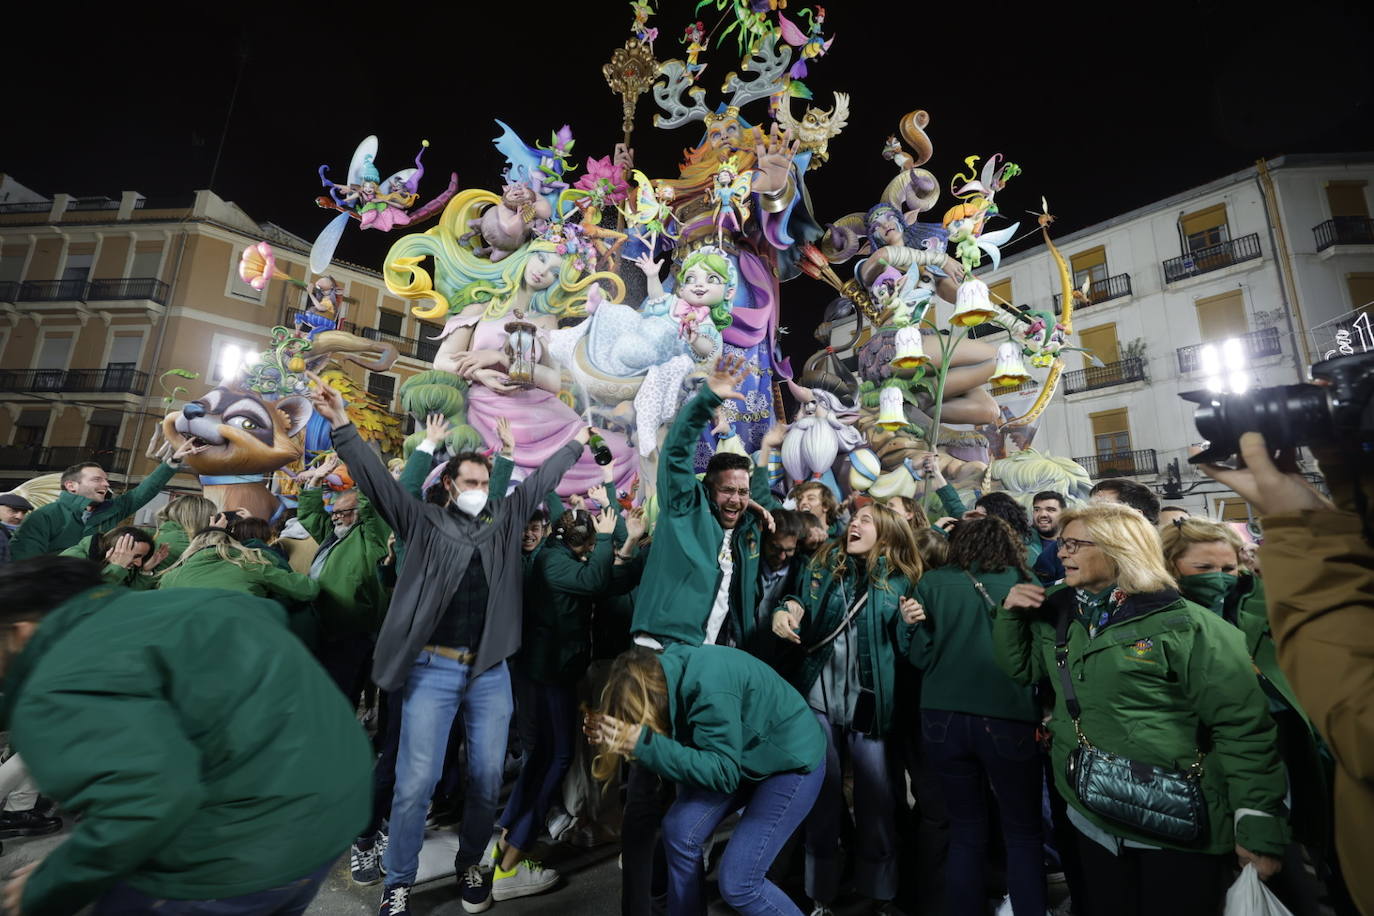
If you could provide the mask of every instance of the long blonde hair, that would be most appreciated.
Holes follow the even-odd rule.
[[[1170,571],[1176,570],[1178,561],[1190,547],[1199,544],[1223,542],[1235,551],[1238,564],[1243,562],[1242,553],[1244,545],[1238,534],[1228,525],[1208,519],[1185,517],[1166,525],[1160,533],[1165,564]]]
[[[188,562],[192,556],[204,549],[211,549],[224,561],[244,569],[257,565],[272,566],[273,562],[261,550],[246,547],[221,528],[207,528],[197,532],[178,561],[157,575],[164,576]]]
[[[157,512],[156,519],[159,524],[170,522],[179,526],[188,536],[205,528],[218,509],[213,502],[205,497],[193,494],[186,494],[172,500]]]
[[[656,652],[646,647],[632,646],[613,661],[606,685],[602,692],[598,712],[635,725],[646,725],[657,734],[669,735],[671,730],[666,678]],[[605,784],[617,771],[623,755],[612,752],[600,745],[592,763],[592,776]]]
[[[875,522],[876,534],[875,545],[867,556],[869,581],[874,585],[885,586],[887,577],[895,573],[906,577],[910,585],[914,586],[922,576],[925,568],[921,555],[917,549],[912,530],[902,515],[887,506],[877,503],[870,503],[855,512],[871,511]],[[817,553],[812,563],[821,568],[829,568],[836,577],[848,570],[848,553],[845,546],[847,532],[843,532],[839,538],[826,542]]]
[[[1114,569],[1115,584],[1127,594],[1138,594],[1178,588],[1176,580],[1165,564],[1159,531],[1140,512],[1126,505],[1113,503],[1094,503],[1081,508],[1066,511],[1059,516],[1061,532],[1074,522],[1082,524],[1088,531],[1089,537],[1104,554]]]

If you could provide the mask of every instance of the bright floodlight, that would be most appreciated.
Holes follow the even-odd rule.
[[[1247,359],[1240,340],[1236,338],[1229,338],[1223,342],[1222,349],[1223,360],[1227,369],[1233,372],[1246,368]]]
[[[1234,394],[1239,394],[1243,393],[1248,389],[1249,383],[1249,377],[1244,371],[1235,371],[1230,374],[1230,391]]]
[[[1203,373],[1208,376],[1217,375],[1221,369],[1221,361],[1216,347],[1211,344],[1207,344],[1200,350],[1200,360]]]
[[[244,354],[238,346],[233,344],[227,344],[222,348],[219,364],[219,374],[221,379],[228,380],[237,376]]]

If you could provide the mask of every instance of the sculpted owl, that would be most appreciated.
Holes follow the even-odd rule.
[[[849,97],[847,93],[835,92],[835,106],[827,111],[808,106],[800,122],[794,119],[790,110],[790,99],[785,99],[779,107],[776,120],[782,127],[786,128],[791,136],[801,141],[801,150],[813,152],[810,168],[815,169],[828,160],[828,140],[838,135],[847,123],[849,112]]]

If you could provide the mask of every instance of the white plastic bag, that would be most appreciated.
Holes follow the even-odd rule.
[[[1253,864],[1247,864],[1236,881],[1227,892],[1224,916],[1293,916],[1292,912],[1285,908],[1260,878]]]

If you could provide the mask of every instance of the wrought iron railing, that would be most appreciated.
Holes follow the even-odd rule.
[[[12,303],[17,302],[21,284],[14,281],[0,282],[0,302],[7,302]]]
[[[86,300],[150,300],[163,305],[168,301],[169,285],[157,278],[118,278],[116,279],[100,279],[91,281],[86,296]]]
[[[1282,343],[1279,330],[1273,326],[1237,336],[1247,360],[1257,359],[1282,354]],[[1222,347],[1222,341],[1212,341],[1176,349],[1180,373],[1188,373],[1196,371],[1202,367],[1201,352],[1207,346]]]
[[[1115,452],[1074,458],[1087,472],[1091,479],[1096,480],[1114,477],[1133,477],[1158,475],[1157,451],[1152,449]]]
[[[1018,385],[1010,387],[1003,387],[995,386],[991,389],[993,396],[1000,396],[1038,390],[1041,384],[1032,378]]]
[[[1129,274],[1124,273],[1093,282],[1087,292],[1087,303],[1077,303],[1076,308],[1083,308],[1132,294],[1131,278]],[[1054,294],[1055,314],[1062,312],[1062,294]]]
[[[1163,266],[1166,282],[1173,282],[1231,266],[1235,264],[1262,257],[1258,233],[1254,233],[1216,245],[1190,251],[1178,257],[1164,261]]]
[[[1347,217],[1334,217],[1313,228],[1316,241],[1316,250],[1321,251],[1334,245],[1341,244],[1363,245],[1374,244],[1374,221],[1368,217]]]
[[[419,359],[424,359],[420,355],[422,344],[426,345],[425,353],[430,351],[426,348],[432,344],[437,353],[437,342],[419,340],[389,333],[375,328],[361,328],[358,332],[362,337],[376,341],[388,343],[394,346],[400,356]],[[432,361],[433,355],[427,358]]]
[[[29,281],[21,283],[17,301],[84,301],[87,284],[86,280],[54,280],[52,281]]]
[[[0,204],[0,214],[21,213],[46,213],[50,211],[53,205],[51,201],[34,201],[32,202],[12,202]]]
[[[1084,369],[1065,373],[1063,377],[1066,395],[1123,384],[1130,382],[1147,380],[1144,358],[1130,358],[1100,366],[1089,366]]]
[[[0,391],[27,392],[130,393],[141,395],[147,392],[149,380],[148,373],[125,368],[107,369],[54,369],[0,370]]]

